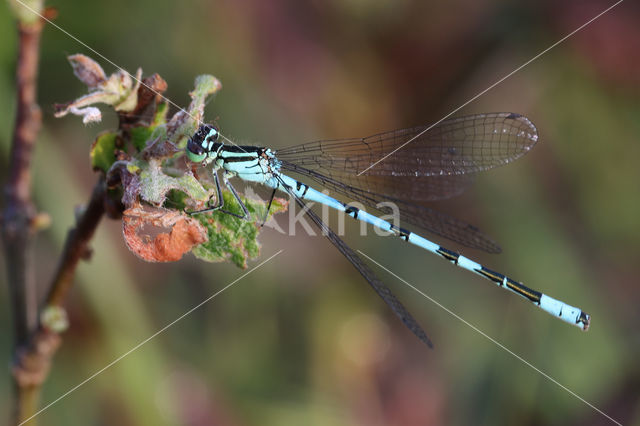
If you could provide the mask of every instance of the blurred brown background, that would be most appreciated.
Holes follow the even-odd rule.
[[[261,260],[284,248],[282,254],[42,414],[41,425],[123,424],[242,425],[608,424],[607,418],[374,265],[375,270],[424,326],[437,346],[432,352],[411,335],[328,242],[299,230],[294,238],[265,229]],[[475,224],[501,242],[504,252],[499,257],[462,249],[464,254],[592,314],[592,328],[587,334],[568,326],[483,280],[395,239],[357,236],[359,225],[348,222],[347,241],[623,424],[640,424],[639,331],[640,159],[640,6],[628,0],[462,110],[466,113],[508,111],[525,114],[539,127],[540,143],[529,155],[515,163],[481,176],[471,192],[436,207]],[[157,72],[169,82],[168,98],[185,105],[196,74],[214,74],[224,87],[207,109],[206,116],[237,142],[281,147],[315,139],[359,136],[436,121],[612,4],[604,1],[534,1],[456,0],[448,3],[408,0],[136,1],[87,2],[60,0],[46,2],[60,11],[56,23],[132,73],[141,66],[145,75]],[[93,261],[82,265],[69,307],[71,323],[44,391],[44,403],[51,401],[243,273],[230,264],[205,264],[188,257],[176,264],[145,264],[125,248],[119,222],[103,223],[95,240]],[[38,147],[34,187],[38,207],[52,216],[53,226],[40,236],[37,251],[39,284],[45,284],[53,269],[75,206],[86,201],[94,179],[88,161],[89,146],[97,132],[115,125],[112,113],[99,125],[84,127],[76,117],[54,120],[52,103],[72,100],[84,92],[65,59],[66,54],[87,53],[112,73],[113,67],[49,25],[43,34],[39,97],[45,116]],[[0,6],[0,164],[4,171],[14,115],[15,31],[5,1]],[[4,272],[0,277],[0,365],[8,365],[11,334]],[[9,378],[0,374],[0,414],[8,413]]]

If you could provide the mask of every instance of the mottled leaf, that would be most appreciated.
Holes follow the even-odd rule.
[[[140,195],[141,199],[155,205],[162,205],[166,198],[166,194],[171,190],[179,190],[185,192],[192,199],[202,202],[206,202],[209,198],[209,193],[193,175],[189,170],[182,175],[177,177],[170,176],[164,173],[160,161],[152,158],[140,173],[140,180],[141,186]]]
[[[196,247],[192,251],[196,257],[209,262],[220,262],[230,260],[239,267],[246,268],[248,260],[258,257],[260,246],[257,240],[266,209],[266,202],[243,198],[243,201],[251,216],[251,220],[246,220],[218,211],[194,215],[207,230],[208,241]],[[230,191],[223,191],[225,208],[240,215],[242,211]],[[269,216],[285,210],[288,206],[288,202],[280,198],[274,198],[269,212]]]

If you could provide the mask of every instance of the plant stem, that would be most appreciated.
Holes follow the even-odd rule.
[[[37,412],[40,388],[48,376],[53,357],[59,347],[61,340],[58,331],[47,328],[46,324],[41,324],[36,332],[31,335],[27,344],[20,347],[16,353],[12,370],[13,376],[17,386],[19,403],[16,407],[19,422],[28,419]],[[44,309],[51,307],[61,307],[72,285],[77,265],[89,252],[88,245],[105,212],[104,206],[106,190],[104,178],[100,177],[94,188],[89,203],[77,221],[76,226],[69,231],[63,252],[56,272],[50,286]],[[35,424],[33,419],[26,424]]]
[[[67,294],[72,286],[77,266],[80,260],[87,257],[89,253],[89,249],[88,245],[97,227],[105,212],[104,201],[105,203],[106,187],[104,177],[100,177],[93,190],[89,203],[80,217],[79,217],[75,228],[70,229],[67,236],[63,253],[55,275],[49,287],[49,292],[46,300],[45,307],[54,306],[62,306]]]
[[[33,150],[41,123],[41,112],[36,103],[36,90],[40,37],[43,24],[39,20],[31,23],[18,22],[19,47],[16,74],[17,98],[16,119],[10,157],[8,175],[4,193],[5,200],[2,215],[2,237],[5,248],[9,292],[13,314],[14,334],[14,355],[28,343],[30,334],[34,331],[37,325],[37,298],[34,273],[32,244],[35,233],[34,220],[36,212],[31,200],[31,176],[30,169]],[[14,418],[16,422],[37,406],[38,395],[32,389],[20,388],[19,382],[13,381],[16,392],[16,403],[14,407]]]
[[[5,187],[5,209],[2,216],[2,234],[6,249],[7,263],[10,287],[14,298],[14,314],[16,334],[16,343],[23,344],[27,341],[30,332],[36,324],[37,316],[37,305],[34,285],[33,268],[29,268],[32,256],[28,249],[35,233],[32,224],[35,217],[35,209],[31,201],[31,176],[30,169],[33,150],[41,122],[41,112],[35,101],[39,43],[42,25],[38,23],[29,25],[19,24],[19,54],[17,66],[17,97],[16,120],[10,157],[8,178]]]

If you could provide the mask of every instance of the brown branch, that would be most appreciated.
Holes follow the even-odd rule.
[[[16,399],[14,409],[14,424],[25,422],[35,424],[32,418],[37,411],[40,390],[49,373],[53,357],[61,342],[60,332],[67,324],[62,306],[72,286],[78,263],[89,256],[89,244],[105,212],[118,217],[122,214],[122,204],[107,196],[105,177],[101,176],[95,186],[88,204],[77,220],[75,227],[68,232],[64,248],[56,271],[48,288],[48,293],[39,318],[33,280],[27,275],[33,272],[28,246],[35,232],[36,214],[30,199],[30,160],[40,122],[40,113],[35,104],[35,83],[37,67],[38,43],[41,27],[40,23],[26,26],[22,22],[19,26],[21,33],[20,58],[18,62],[18,112],[16,122],[16,134],[12,151],[12,167],[8,180],[6,194],[6,210],[3,217],[3,232],[7,250],[7,264],[12,266],[9,272],[14,309],[14,321],[16,328],[16,339],[12,369]],[[140,112],[152,102],[159,91],[166,90],[166,83],[159,76],[155,75],[145,80],[156,90],[149,93],[142,92],[138,105]],[[62,326],[59,320],[56,324],[55,316],[63,316]],[[48,320],[52,311],[54,321]]]
[[[15,129],[5,194],[5,209],[2,213],[2,236],[5,243],[9,282],[15,330],[14,356],[11,370],[14,384],[15,396],[12,424],[34,424],[39,402],[40,390],[49,373],[53,357],[61,343],[60,333],[66,326],[66,316],[62,306],[72,286],[78,264],[89,255],[89,244],[103,216],[107,213],[117,218],[122,215],[122,204],[107,196],[107,185],[102,174],[95,186],[88,204],[83,212],[77,219],[75,227],[69,231],[58,267],[51,281],[45,302],[39,313],[36,297],[31,244],[39,222],[30,194],[31,180],[30,168],[32,154],[41,122],[41,114],[35,100],[39,45],[43,21],[18,7],[19,51],[17,70],[17,109]],[[166,90],[166,83],[157,74],[144,80],[149,85],[138,91],[139,98],[136,112],[142,113],[157,98],[158,92]],[[129,122],[128,117],[121,117],[121,128],[126,128]],[[53,19],[55,11],[46,9],[43,13]]]
[[[46,301],[45,307],[61,307],[71,287],[77,266],[80,260],[87,258],[89,251],[88,245],[97,227],[105,212],[105,202],[106,188],[104,177],[100,177],[93,190],[91,198],[83,213],[78,220],[75,228],[69,230],[63,253],[55,275],[51,283]]]
[[[16,118],[10,158],[8,175],[4,193],[5,202],[2,214],[2,238],[4,243],[10,296],[15,334],[14,339],[14,353],[16,354],[28,341],[37,324],[37,303],[33,263],[33,252],[32,247],[35,230],[34,222],[36,212],[31,200],[31,176],[30,169],[33,150],[41,123],[41,113],[36,101],[36,90],[40,37],[43,24],[39,20],[32,23],[18,22],[19,49],[16,73],[17,99]],[[29,388],[23,388],[15,381],[16,397],[14,420],[18,421],[24,414],[35,410],[37,402],[37,393]]]
[[[12,369],[12,373],[21,398],[21,403],[16,407],[20,421],[30,419],[37,410],[38,396],[41,387],[48,375],[53,357],[61,342],[59,331],[51,328],[46,324],[41,324],[35,333],[31,335],[27,344],[17,348]],[[105,212],[105,206],[106,185],[102,176],[95,185],[89,203],[77,221],[76,227],[68,232],[63,253],[55,275],[51,283],[44,310],[57,307],[61,307],[71,287],[77,266],[82,259],[86,258],[89,251],[89,243]]]
[[[35,210],[30,197],[31,179],[30,168],[33,150],[41,123],[41,114],[36,102],[36,90],[39,42],[42,25],[38,23],[29,25],[19,24],[19,54],[17,66],[17,98],[16,119],[9,163],[9,172],[5,189],[5,209],[2,216],[2,232],[5,245],[10,288],[18,299],[14,298],[14,316],[16,331],[16,344],[24,344],[36,323],[36,309],[33,276],[29,275],[30,254],[28,249],[34,233],[33,221],[35,217]]]
[[[5,208],[2,214],[2,236],[5,246],[6,260],[15,334],[12,374],[14,380],[15,402],[12,421],[16,425],[28,419],[37,411],[41,386],[48,375],[52,358],[60,344],[59,332],[38,323],[38,307],[34,276],[32,245],[36,229],[36,210],[31,200],[31,168],[32,155],[41,123],[41,114],[36,102],[36,91],[40,36],[43,25],[41,20],[29,23],[22,21],[18,23],[19,49],[16,74],[17,98],[17,108],[13,142],[11,150],[10,163],[5,191]],[[95,187],[88,206],[78,220],[75,228],[69,231],[59,266],[50,286],[45,308],[52,306],[61,306],[71,286],[77,265],[88,254],[88,245],[104,213],[105,183],[102,176]],[[35,423],[32,419],[29,424]]]

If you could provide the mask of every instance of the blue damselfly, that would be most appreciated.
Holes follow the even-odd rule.
[[[463,245],[493,253],[500,252],[499,246],[475,227],[425,206],[420,202],[440,200],[457,195],[468,187],[474,174],[515,160],[528,152],[538,140],[537,130],[530,120],[521,115],[512,113],[487,113],[445,120],[434,126],[425,126],[398,130],[361,138],[311,142],[275,151],[265,147],[226,145],[222,142],[217,128],[207,124],[201,125],[188,141],[186,153],[191,162],[211,165],[217,192],[217,205],[194,213],[201,213],[224,208],[217,171],[222,170],[223,180],[243,210],[243,215],[224,211],[248,219],[248,212],[228,178],[234,177],[273,188],[272,199],[277,189],[290,194],[302,208],[307,201],[320,203],[377,227],[479,275],[527,299],[548,313],[585,330],[589,327],[590,316],[579,309],[561,302],[414,233],[321,192],[291,177],[287,173],[300,175],[336,193],[384,213],[389,213],[378,205],[382,201],[391,201],[400,208],[400,220]],[[312,210],[306,213],[347,259],[351,262],[409,329],[424,342],[432,345],[421,327],[397,299],[362,260]]]

